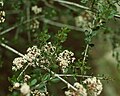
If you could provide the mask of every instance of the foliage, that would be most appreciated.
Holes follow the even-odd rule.
[[[94,37],[97,37],[99,33],[104,33],[103,38],[105,35],[109,35],[113,49],[113,56],[118,62],[118,68],[120,61],[120,56],[119,51],[115,49],[118,48],[120,44],[118,35],[120,35],[119,30],[115,30],[109,27],[107,23],[115,18],[120,18],[118,14],[117,8],[115,4],[119,5],[119,0],[78,0],[74,1],[62,0],[5,0],[0,2],[0,24],[1,22],[0,31],[0,45],[5,48],[20,56],[16,58],[13,54],[4,54],[11,57],[10,59],[13,60],[12,68],[13,76],[8,78],[8,79],[11,84],[9,87],[9,96],[20,96],[18,95],[26,96],[56,96],[57,93],[51,91],[51,87],[56,90],[56,85],[53,84],[62,84],[60,85],[62,92],[58,94],[69,96],[95,96],[100,95],[103,86],[99,79],[107,79],[103,76],[94,76],[91,71],[92,66],[89,66],[89,50],[94,46],[93,41]],[[70,35],[71,34],[75,35],[75,31],[81,32],[84,37],[85,44],[85,48],[82,54],[81,52],[82,56],[77,57],[72,51],[66,49],[64,45],[68,39]],[[2,59],[2,53],[0,56],[0,66],[5,62]],[[68,89],[64,93],[62,88]],[[13,47],[14,47],[20,51],[16,51]],[[2,49],[2,47],[0,51],[4,49]],[[75,39],[71,37],[70,37],[70,38]]]

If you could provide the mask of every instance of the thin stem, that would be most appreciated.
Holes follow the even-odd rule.
[[[25,56],[11,47],[3,43],[0,43],[0,45],[7,49],[20,56],[22,57]],[[22,71],[19,75],[17,79],[17,81],[20,77],[25,71],[29,66],[29,63]]]
[[[1,32],[0,31],[0,35],[3,35],[16,28],[17,27],[21,26],[19,25],[25,24],[32,21],[33,20],[40,18],[41,21],[54,26],[61,27],[65,27],[65,26],[72,30],[81,31],[83,31],[83,29],[81,28],[70,25],[65,24],[57,22],[55,22],[51,20],[44,18],[42,17],[44,16],[37,16],[29,20],[27,20],[19,24],[17,24]]]
[[[42,0],[43,3],[44,1],[44,4],[48,7],[57,9],[52,5],[50,4],[45,0]]]
[[[46,70],[51,73],[56,77],[58,78],[70,87],[74,90],[77,91],[77,89],[68,82],[59,76],[59,75],[52,71],[48,68],[42,65],[40,67]]]
[[[62,77],[66,76],[67,77],[71,77],[75,76],[77,77],[90,78],[94,76],[89,76],[81,75],[69,74],[57,74]]]
[[[29,64],[27,64],[27,65],[21,72],[17,78],[18,81],[20,77],[23,73],[24,73],[29,66]]]
[[[84,52],[83,62],[82,62],[84,66],[86,59],[89,47],[89,44],[87,44]]]
[[[76,3],[67,1],[61,0],[52,0],[60,3],[62,3],[75,6],[86,10],[90,10],[91,9],[82,5],[80,5]]]
[[[32,21],[32,20],[37,19],[43,16],[37,16],[33,18],[32,18],[29,20],[27,20],[21,23],[17,24],[16,24],[13,26],[1,32],[0,31],[0,35],[3,35],[16,28],[17,27],[18,27],[23,24],[25,24]]]
[[[25,56],[11,47],[3,43],[0,43],[1,46],[7,49],[20,56],[22,57]]]
[[[31,1],[27,0],[25,6],[26,4],[26,9],[27,17],[27,21],[31,20],[30,19],[30,2]],[[29,43],[31,40],[31,36],[30,31],[28,31],[27,30],[28,39]],[[29,24],[28,22],[27,25],[28,30],[29,30]]]
[[[63,3],[61,3],[61,5],[66,7],[70,9],[71,10],[76,11],[74,12],[78,12],[78,9],[73,7],[69,5],[67,5]]]
[[[65,26],[70,29],[72,30],[81,31],[83,32],[84,30],[81,28],[70,25],[65,24],[53,21],[45,18],[41,18],[40,20],[48,24],[58,27],[65,27]]]
[[[32,88],[30,89],[33,90],[39,87],[41,83],[45,83],[44,84],[48,82],[48,81],[53,79],[55,77],[50,77],[50,79],[48,80],[43,81],[40,83],[36,85]]]
[[[18,24],[16,25],[15,25],[1,32],[0,35],[2,35],[14,29],[20,25]]]
[[[94,76],[89,76],[81,75],[69,74],[58,74],[59,76],[64,77],[72,77],[76,76],[77,77],[88,78],[92,78]],[[99,79],[103,79],[101,80],[105,79],[105,77],[99,76],[96,77]],[[107,79],[107,78],[106,77],[106,79]]]
[[[60,0],[52,0],[60,3],[62,3],[75,6],[81,8],[85,10],[87,10],[91,11],[91,9],[90,8],[76,3],[68,1]],[[120,19],[120,15],[118,14],[113,17],[118,18]]]

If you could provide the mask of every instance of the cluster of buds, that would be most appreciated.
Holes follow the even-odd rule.
[[[101,93],[103,89],[101,81],[95,77],[91,78],[88,78],[82,82],[87,85],[87,89],[90,95],[91,94],[93,96],[97,96],[101,94],[99,93]]]
[[[17,89],[21,91],[19,92],[23,95],[21,96],[30,96],[30,91],[31,93],[30,86],[26,83],[21,84],[17,82],[15,84],[14,82],[13,89]]]
[[[65,70],[69,65],[70,64],[74,62],[75,58],[73,57],[74,55],[74,53],[70,51],[66,50],[63,51],[63,52],[58,55],[57,60],[59,63],[60,68],[61,67],[63,72],[65,72]]]
[[[24,82],[27,82],[31,77],[29,75],[25,75],[24,78]]]
[[[77,82],[73,84],[75,85],[74,86],[78,91],[71,90],[65,91],[65,95],[68,96],[87,96],[87,92],[85,88],[84,89],[83,85]]]
[[[83,28],[83,30],[90,30],[90,28],[92,28],[94,26],[92,22],[93,18],[95,18],[95,15],[90,11],[86,11],[84,12],[79,16],[75,17],[75,22],[76,26]]]
[[[42,92],[39,91],[39,90],[35,90],[31,92],[32,94],[32,96],[46,96],[46,94]]]
[[[32,48],[28,48],[27,50],[27,54],[26,54],[22,57],[15,58],[13,61],[13,63],[12,70],[16,71],[19,70],[24,67],[25,64],[28,64],[30,66],[36,67],[36,65],[39,65],[39,59],[40,53],[41,55],[40,49],[37,48],[37,46],[33,46]]]
[[[50,64],[49,60],[44,56],[44,52],[45,53],[49,56],[48,57],[54,54],[57,58],[57,55],[55,53],[56,47],[51,44],[51,42],[48,42],[48,43],[41,47],[41,49],[38,49],[37,46],[33,46],[33,47],[27,49],[27,54],[26,54],[22,57],[15,58],[13,61],[13,63],[12,70],[16,71],[21,69],[27,64],[30,66],[34,67],[39,66],[41,65],[39,64]]]
[[[5,11],[0,11],[0,23],[3,23],[5,20]],[[0,1],[0,7],[3,7],[4,4],[3,1]]]
[[[28,48],[27,50],[27,54],[26,54],[22,57],[27,60],[27,63],[31,66],[36,67],[36,65],[39,65],[39,58],[41,54],[40,48],[39,50],[37,47],[38,46],[33,46],[32,48]]]
[[[19,90],[21,94],[21,96],[31,96],[32,93],[32,96],[46,96],[46,94],[45,93],[38,90],[34,90],[34,91],[30,89],[30,86],[26,83],[20,83],[16,82],[15,84],[14,82],[13,89]],[[47,92],[46,92],[47,94],[49,93]]]
[[[88,95],[93,96],[97,96],[101,94],[99,93],[101,93],[103,89],[101,81],[95,77],[91,78],[87,78],[87,79],[83,81],[83,85],[84,83],[86,85],[86,89],[84,88],[82,84],[78,83],[79,82],[74,83],[74,87],[78,90],[77,91],[71,90],[65,91],[65,95],[68,96],[90,96]]]
[[[40,6],[40,8],[36,5],[32,7],[31,10],[35,13],[33,14],[38,14],[42,12],[42,8]]]
[[[31,32],[35,32],[36,29],[39,29],[40,22],[37,20],[33,20],[30,25],[30,29],[33,31]]]
[[[56,49],[57,48],[50,43],[52,42],[49,42],[41,48],[42,51],[47,53],[49,55],[53,55],[55,53]]]
[[[24,64],[27,63],[27,59],[26,61],[23,57],[18,57],[14,59],[13,63],[12,70],[16,71],[21,69],[22,67],[23,69]]]

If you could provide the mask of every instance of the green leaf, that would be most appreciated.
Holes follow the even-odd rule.
[[[40,83],[38,88],[40,89],[45,87],[46,86],[45,83]]]
[[[50,74],[45,74],[42,79],[42,81],[45,81],[50,79]]]
[[[65,42],[65,41],[67,38],[67,36],[70,31],[67,27],[63,27],[65,28],[61,28],[60,32],[59,30],[58,32],[55,36],[55,40],[56,42],[54,43],[61,43]]]
[[[51,82],[56,83],[57,83],[61,80],[58,78],[53,78],[51,81]]]
[[[33,79],[30,84],[30,86],[34,86],[37,82],[37,79]]]

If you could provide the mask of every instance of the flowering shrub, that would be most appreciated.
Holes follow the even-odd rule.
[[[114,49],[118,47],[120,42],[116,42],[119,38],[115,35],[120,34],[116,31],[117,34],[113,34],[109,29],[110,27],[106,23],[113,18],[120,18],[115,4],[119,5],[119,0],[80,0],[76,1],[62,0],[20,0],[11,2],[10,5],[8,2],[11,0],[0,1],[0,23],[3,24],[0,28],[0,45],[5,48],[9,50],[17,55],[13,60],[12,67],[13,76],[9,77],[8,79],[11,84],[9,87],[9,95],[12,96],[100,96],[105,86],[102,84],[102,80],[109,80],[105,76],[93,75],[90,73],[92,66],[89,66],[89,50],[95,45],[92,41],[94,37],[97,37],[100,32],[104,33],[109,30],[111,32],[109,34],[112,38],[112,45],[115,54],[114,55],[117,61],[119,67],[119,56],[118,51],[115,51]],[[79,52],[75,52],[70,48],[65,48],[64,44],[68,39],[71,31],[77,31],[81,32],[84,36],[85,46],[83,52],[81,52],[82,55],[76,54]],[[13,40],[13,45],[6,39],[10,37],[4,34],[11,32],[12,29],[14,33]],[[63,83],[60,90],[62,90],[62,95],[56,94],[55,91],[59,86],[54,86],[54,84],[58,84]],[[22,50],[27,48],[26,52],[23,51],[22,53],[14,49],[14,48],[7,45],[16,46]],[[11,22],[9,20],[12,13],[14,17],[11,17],[15,23],[16,24],[9,28],[6,26],[10,26]],[[11,10],[7,11],[8,4],[10,9]],[[57,27],[61,27],[61,29],[57,29]],[[56,32],[56,29],[60,31]],[[69,44],[72,46],[75,44]],[[83,44],[79,46],[84,46]],[[52,26],[56,26],[55,28]],[[5,12],[7,15],[6,17]]]

